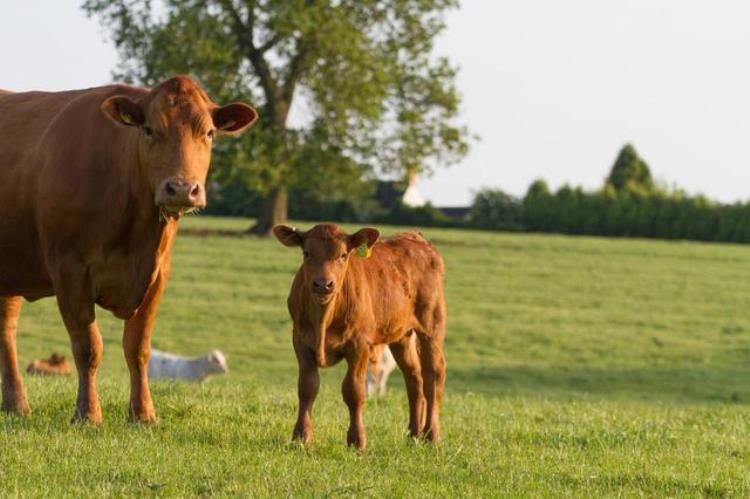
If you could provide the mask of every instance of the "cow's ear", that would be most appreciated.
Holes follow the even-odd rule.
[[[357,248],[365,244],[370,248],[376,243],[380,235],[379,230],[372,228],[364,228],[349,236],[348,246],[350,250]]]
[[[303,238],[301,233],[295,229],[284,225],[276,225],[273,230],[275,237],[283,244],[290,247],[301,246],[303,245]]]
[[[143,110],[140,105],[129,98],[125,96],[114,96],[105,100],[101,106],[101,110],[111,119],[117,123],[128,126],[142,126],[145,122],[145,115]]]
[[[234,134],[239,133],[256,122],[258,118],[258,114],[256,110],[247,104],[241,103],[234,103],[222,107],[216,108],[212,114],[213,123],[217,130],[227,133]]]

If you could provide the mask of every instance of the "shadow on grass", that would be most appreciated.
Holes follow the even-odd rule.
[[[721,403],[750,404],[750,371],[735,369],[643,368],[633,369],[567,369],[551,367],[450,366],[448,372],[448,390],[498,396],[519,395],[549,398],[565,398],[585,396],[617,400],[625,399],[688,403]]]

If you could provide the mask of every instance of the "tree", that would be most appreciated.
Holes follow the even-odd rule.
[[[627,192],[641,194],[646,194],[654,192],[654,183],[651,174],[650,169],[646,163],[638,154],[634,147],[630,144],[626,144],[620,151],[617,158],[605,183],[605,190],[613,189],[617,193],[622,193]]]
[[[522,218],[522,204],[521,200],[498,189],[483,189],[478,192],[475,195],[469,215],[470,223],[476,227],[487,229],[493,229],[517,231],[523,229]]]
[[[313,177],[317,188],[326,189],[335,178],[353,172],[361,176],[376,173],[406,174],[456,162],[468,152],[468,130],[455,122],[460,100],[454,84],[456,70],[446,58],[433,55],[434,40],[445,29],[444,13],[458,6],[458,0],[178,0],[86,0],[82,7],[91,16],[97,16],[110,33],[122,59],[114,77],[149,86],[173,74],[189,72],[197,77],[214,97],[225,100],[243,98],[255,103],[260,108],[261,124],[243,138],[217,146],[214,179],[222,183],[239,183],[265,193],[267,201],[252,232],[264,234],[286,218],[288,188],[306,186]],[[289,120],[294,102],[302,103],[307,119]]]

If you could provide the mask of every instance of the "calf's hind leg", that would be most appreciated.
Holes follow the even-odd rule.
[[[0,297],[0,364],[2,384],[2,408],[4,412],[22,415],[27,415],[30,411],[26,396],[25,390],[18,367],[16,348],[16,337],[18,322],[22,305],[22,296]]]
[[[437,443],[440,439],[439,409],[444,389],[446,376],[446,363],[443,350],[445,331],[444,321],[437,321],[431,335],[423,334],[418,335],[420,346],[420,357],[421,361],[424,391],[427,405],[425,425],[423,431],[423,435],[427,440]]]
[[[422,428],[424,424],[424,414],[425,402],[423,388],[423,382],[421,370],[420,359],[416,348],[415,335],[412,334],[403,338],[400,342],[394,343],[389,345],[395,360],[403,374],[406,386],[409,402],[410,411],[409,422],[409,428],[410,436],[414,437],[418,437],[421,433]]]

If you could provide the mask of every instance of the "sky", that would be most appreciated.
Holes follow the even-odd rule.
[[[480,139],[472,144],[471,152],[461,163],[436,171],[432,177],[420,179],[419,189],[437,206],[467,205],[476,191],[487,186],[521,196],[532,181],[543,177],[553,189],[567,182],[593,190],[601,185],[618,152],[627,141],[633,143],[660,182],[727,202],[750,198],[750,0],[463,0],[461,9],[447,15],[448,30],[437,43],[436,52],[447,56],[460,67],[457,85],[463,97],[461,119]],[[95,19],[88,19],[80,9],[80,0],[13,0],[3,5],[0,20],[0,87],[17,91],[32,89],[54,90],[89,87],[109,83],[118,54]]]

